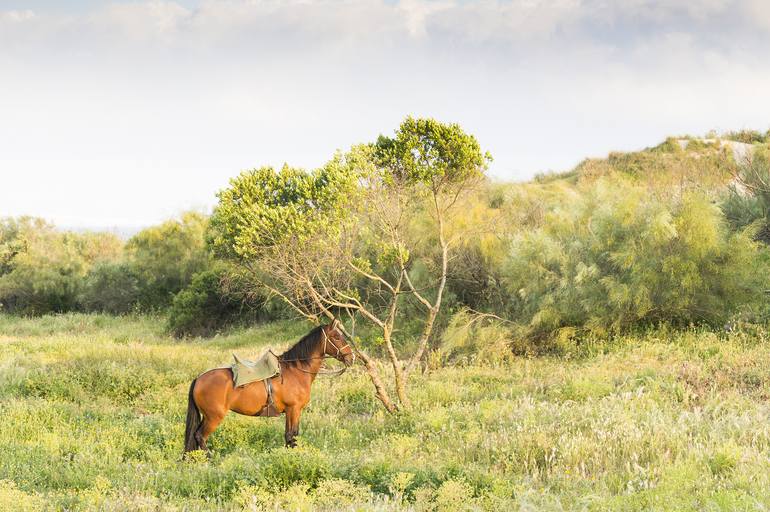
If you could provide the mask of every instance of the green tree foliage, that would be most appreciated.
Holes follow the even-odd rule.
[[[509,193],[513,191],[497,185],[488,184],[468,196],[457,206],[462,215],[457,215],[448,222],[448,232],[463,233],[453,248],[452,263],[448,268],[447,283],[447,305],[463,305],[479,311],[486,310],[501,311],[508,300],[506,290],[501,286],[503,265],[508,255],[507,240],[521,224],[514,222]],[[440,246],[427,232],[425,238],[436,247]],[[435,254],[433,258],[435,267],[440,264],[440,254]]]
[[[0,220],[0,302],[3,310],[24,314],[37,314],[80,310],[125,313],[137,310],[160,310],[169,306],[174,295],[190,283],[194,274],[205,269],[211,262],[205,238],[208,219],[199,213],[186,213],[178,220],[171,220],[140,232],[125,244],[112,234],[60,232],[44,221],[27,217]]]
[[[450,247],[453,241],[447,225],[464,190],[485,171],[489,156],[481,152],[478,141],[455,124],[445,124],[429,119],[406,118],[393,137],[381,136],[375,144],[358,146],[315,171],[307,172],[286,166],[278,172],[269,167],[248,171],[232,181],[229,188],[219,193],[219,204],[212,218],[212,242],[218,253],[229,257],[250,270],[256,283],[278,296],[298,312],[314,320],[342,309],[360,314],[365,321],[382,333],[381,339],[393,367],[397,395],[405,406],[408,401],[405,391],[406,376],[423,355],[441,306],[448,270]],[[402,360],[393,338],[403,296],[408,295],[418,303],[424,320],[415,349]],[[360,351],[382,403],[391,411],[395,408],[379,378],[377,367]],[[438,267],[429,268],[431,248],[424,242],[427,237],[415,237],[420,224],[431,226],[438,250]],[[423,269],[424,281],[414,287],[410,273],[418,264]]]
[[[184,214],[177,220],[170,220],[158,225],[143,230],[130,239],[126,245],[126,255],[129,272],[137,276],[140,290],[139,303],[143,309],[152,310],[168,307],[177,293],[190,283],[194,274],[203,270],[210,264],[210,257],[206,243],[205,235],[208,224],[207,216],[199,213],[189,212]]]
[[[178,337],[191,336],[204,336],[213,334],[242,318],[244,305],[240,297],[235,296],[224,289],[225,282],[228,277],[228,268],[221,264],[198,273],[193,276],[191,283],[174,297],[168,316],[168,330]]]
[[[78,308],[78,298],[83,287],[85,277],[95,264],[117,258],[123,244],[113,235],[101,233],[64,233],[56,231],[53,226],[39,219],[24,217],[19,219],[5,219],[0,222],[0,302],[4,311],[28,314],[69,311]]]
[[[550,213],[542,227],[524,232],[514,239],[506,280],[512,299],[509,307],[513,315],[527,324],[529,335],[536,338],[585,330],[600,334],[619,331],[635,325],[657,322],[720,324],[740,305],[757,302],[764,288],[767,270],[761,266],[757,247],[745,233],[729,234],[718,209],[698,194],[688,194],[678,200],[657,198],[648,194],[644,188],[623,182],[605,179],[588,189],[578,202]]]
[[[483,153],[475,137],[466,133],[458,124],[447,124],[431,119],[407,117],[397,131],[394,137],[380,136],[374,146],[375,150],[374,155],[378,168],[382,170],[381,176],[387,181],[393,183],[400,181],[410,184],[420,184],[438,192],[448,192],[452,186],[463,186],[469,179],[481,177],[491,158],[490,153]]]
[[[567,180],[556,179],[538,183],[502,184],[488,183],[468,197],[460,206],[461,215],[456,216],[450,226],[451,230],[463,233],[455,249],[448,276],[449,304],[454,309],[465,307],[478,311],[495,312],[501,315],[510,315],[510,296],[504,285],[505,270],[510,258],[510,240],[521,232],[542,227],[554,210],[567,208],[582,197],[580,191]],[[438,244],[429,239],[434,245]]]
[[[13,271],[14,267],[14,260],[16,256],[25,251],[27,244],[25,238],[25,234],[34,229],[49,229],[49,226],[41,219],[35,219],[27,217],[22,217],[18,219],[10,218],[0,219],[0,276],[7,274]]]
[[[399,285],[402,275],[413,298],[425,308],[423,325],[416,351],[412,354],[406,367],[407,374],[423,356],[442,306],[446,284],[451,272],[450,257],[466,244],[469,234],[487,231],[487,208],[473,209],[475,186],[483,182],[485,172],[493,157],[487,152],[483,152],[475,137],[467,133],[457,124],[445,124],[432,119],[419,119],[407,117],[397,130],[394,137],[380,136],[372,148],[376,180],[369,188],[378,197],[386,197],[390,203],[406,203],[396,210],[395,220],[380,235],[398,250]],[[408,216],[413,212],[417,212],[416,221],[404,222],[404,228],[398,227],[402,216]],[[399,363],[393,361],[397,387],[400,388]],[[380,214],[387,206],[375,210],[377,219],[393,216]],[[429,290],[431,295],[422,294],[419,290]],[[384,183],[383,191],[377,185],[377,181]],[[423,279],[412,279],[413,274]]]
[[[122,314],[137,311],[169,311],[169,328],[179,335],[208,334],[238,322],[286,314],[274,305],[281,299],[292,310],[316,321],[325,316],[352,313],[357,319],[367,366],[377,380],[378,365],[366,353],[387,358],[399,401],[407,403],[406,387],[410,372],[428,350],[440,346],[439,332],[457,328],[472,311],[491,312],[524,325],[515,340],[540,340],[591,332],[600,335],[658,322],[719,324],[738,311],[754,308],[765,288],[767,250],[753,244],[752,237],[770,244],[770,157],[763,134],[741,133],[727,137],[754,143],[745,161],[736,162],[719,139],[670,138],[654,148],[585,161],[568,173],[544,175],[527,184],[489,183],[483,174],[490,159],[474,137],[457,125],[410,117],[392,134],[336,155],[318,170],[260,168],[242,173],[221,193],[213,218],[191,212],[140,232],[125,244],[110,234],[63,233],[41,219],[0,219],[0,300],[2,311],[29,314],[82,310]],[[388,402],[387,386],[380,382],[377,393]]]
[[[238,266],[239,291],[251,297],[278,297],[297,313],[315,319],[324,312],[306,283],[321,279],[325,287],[353,293],[355,286],[346,268],[345,256],[351,249],[344,241],[345,235],[359,228],[354,212],[354,205],[359,204],[358,176],[351,163],[352,157],[337,156],[321,168],[311,172],[285,166],[279,171],[266,167],[245,172],[231,181],[230,187],[219,193],[219,203],[211,219],[210,241],[216,255]]]
[[[86,311],[105,312],[115,314],[123,314],[138,310],[142,296],[142,280],[135,270],[124,261],[108,261],[94,266],[85,278],[79,300],[81,307]]]
[[[346,213],[344,209],[356,188],[356,177],[339,156],[325,166],[310,173],[285,165],[279,172],[269,166],[245,172],[230,182],[230,187],[219,192],[219,204],[211,220],[212,245],[220,255],[239,258],[246,260],[259,258],[288,243],[303,244],[322,236],[333,237]]]

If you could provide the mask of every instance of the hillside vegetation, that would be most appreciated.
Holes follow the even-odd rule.
[[[452,314],[467,308],[494,314],[516,323],[517,350],[537,353],[562,350],[586,335],[600,335],[659,324],[720,326],[737,319],[764,323],[767,308],[764,291],[770,289],[767,244],[770,240],[770,182],[767,134],[745,131],[704,138],[678,137],[639,152],[610,154],[606,159],[588,159],[568,173],[540,175],[531,182],[515,184],[482,181],[460,206],[461,215],[448,221],[447,230],[460,234],[461,243],[454,246],[439,324],[447,325]],[[179,336],[205,336],[254,321],[292,318],[297,314],[267,289],[252,286],[255,271],[214,255],[208,216],[190,212],[143,231],[126,242],[106,233],[63,233],[38,218],[0,219],[0,312],[29,315],[66,312],[149,313],[167,316],[167,330]],[[408,235],[417,242],[410,256],[409,271],[417,285],[430,288],[429,273],[440,264],[436,237],[430,230],[430,213],[419,209],[412,213]],[[411,301],[404,299],[399,311],[401,330],[394,347],[407,351],[420,334],[410,322],[417,311]],[[752,144],[737,161],[729,144]],[[352,283],[354,296],[370,293],[359,283]],[[369,250],[376,253],[378,241],[372,239]]]

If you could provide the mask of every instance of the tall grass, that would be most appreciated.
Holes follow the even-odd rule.
[[[491,364],[469,359],[465,365],[432,369],[412,380],[413,410],[389,416],[378,405],[363,371],[351,371],[338,378],[318,378],[312,400],[302,419],[299,449],[282,448],[283,420],[229,416],[212,438],[213,458],[180,461],[186,393],[190,380],[204,369],[228,363],[231,350],[247,356],[267,345],[284,346],[302,335],[307,326],[287,323],[272,324],[221,337],[181,342],[162,336],[162,320],[153,318],[70,315],[31,320],[0,317],[0,510],[340,510],[763,510],[770,506],[770,373],[770,352],[765,331],[716,335],[705,331],[655,331],[618,341],[610,349],[575,359],[511,357]]]

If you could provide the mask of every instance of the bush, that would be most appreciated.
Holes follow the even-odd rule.
[[[195,274],[190,285],[175,296],[169,311],[168,328],[175,336],[204,336],[212,334],[236,321],[244,310],[243,303],[223,291],[222,284],[228,273],[224,266],[217,267]]]
[[[206,245],[205,234],[208,224],[208,218],[200,213],[189,212],[182,215],[179,220],[170,220],[158,225],[143,230],[130,239],[126,245],[126,251],[129,265],[139,278],[141,287],[140,302],[143,309],[152,310],[164,309],[170,305],[175,295],[191,283],[193,275],[206,269],[210,264],[210,257]]]
[[[767,142],[770,131],[763,133],[756,130],[749,130],[745,129],[743,130],[726,132],[722,137],[725,139],[750,144]]]
[[[1,310],[22,314],[38,314],[70,311],[78,308],[78,298],[81,292],[85,276],[93,266],[101,262],[113,260],[119,256],[122,244],[114,235],[102,233],[62,233],[55,230],[53,226],[39,219],[21,218],[0,220],[0,305]]]
[[[84,310],[117,314],[124,314],[136,309],[139,303],[141,291],[140,279],[136,272],[126,263],[107,262],[96,266],[91,270],[85,280],[80,298],[80,302]]]
[[[534,339],[552,338],[587,331],[598,334],[620,331],[641,324],[667,322],[675,324],[702,323],[720,325],[743,304],[759,304],[768,272],[759,256],[759,247],[745,234],[728,232],[718,209],[698,194],[686,194],[680,199],[651,198],[646,189],[625,182],[601,179],[569,210],[552,212],[542,228],[523,233],[514,240],[506,281],[511,297],[511,314],[527,325],[527,334]]]
[[[267,464],[263,470],[264,479],[274,488],[283,489],[300,482],[311,488],[316,488],[323,481],[331,477],[332,465],[328,457],[321,451],[300,441],[295,449],[279,448],[272,450],[266,458]]]
[[[2,310],[22,314],[39,314],[80,310],[126,313],[135,309],[156,310],[168,307],[176,293],[191,283],[192,275],[207,268],[211,262],[204,237],[208,222],[205,215],[187,212],[178,220],[172,220],[141,231],[124,245],[116,236],[108,233],[83,233],[61,232],[45,221],[28,217],[0,219],[0,306]]]
[[[508,358],[511,354],[512,336],[511,329],[499,320],[488,315],[474,313],[463,309],[453,315],[442,335],[441,345],[431,354],[431,363],[436,364],[464,359],[469,359],[474,362],[500,363]]]
[[[770,245],[770,155],[767,148],[757,148],[748,159],[740,163],[736,181],[729,186],[727,195],[720,206],[731,228],[735,231],[750,227],[756,239]]]

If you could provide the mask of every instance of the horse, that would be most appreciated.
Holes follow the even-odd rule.
[[[189,388],[184,447],[184,453],[200,449],[208,451],[207,441],[229,411],[249,416],[285,414],[285,445],[294,448],[299,430],[300,417],[303,409],[309,402],[312,382],[321,371],[322,362],[327,358],[334,358],[346,365],[343,371],[355,362],[355,355],[339,328],[338,320],[334,319],[330,324],[316,327],[278,357],[281,373],[268,380],[273,390],[270,396],[264,381],[256,381],[236,388],[231,368],[219,368],[206,371],[193,380]],[[262,413],[268,406],[273,407],[274,414]]]

